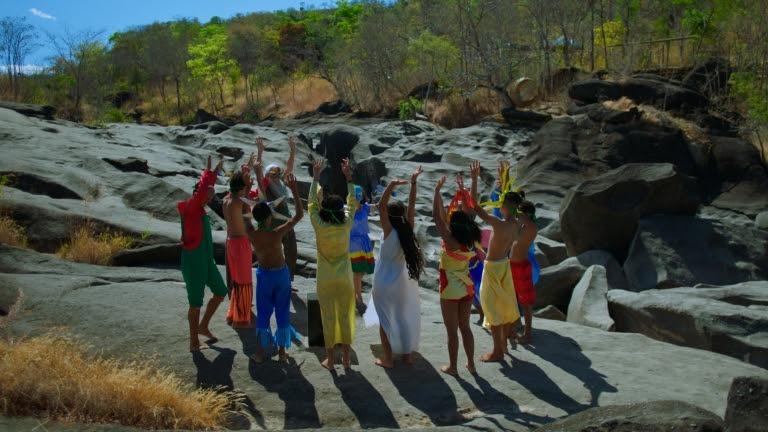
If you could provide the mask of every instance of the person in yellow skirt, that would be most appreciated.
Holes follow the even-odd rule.
[[[347,210],[344,209],[344,202],[340,196],[332,194],[324,194],[322,203],[318,202],[318,180],[323,168],[323,161],[315,161],[313,165],[313,180],[309,193],[308,206],[311,222],[316,235],[317,257],[317,294],[320,307],[326,353],[326,358],[321,365],[330,370],[335,366],[335,346],[342,345],[342,363],[345,369],[351,367],[350,346],[353,342],[355,331],[355,294],[352,267],[349,250],[349,239],[357,204],[349,161],[344,159],[341,167],[347,181],[348,192],[347,199]]]
[[[506,346],[506,342],[514,327],[518,324],[520,317],[509,260],[509,252],[519,235],[520,227],[516,218],[512,217],[515,209],[512,204],[511,195],[515,192],[510,192],[505,196],[501,211],[504,219],[488,214],[479,202],[476,197],[472,197],[475,211],[482,220],[490,225],[493,229],[484,266],[480,291],[480,299],[485,316],[484,326],[490,327],[493,338],[493,348],[491,352],[480,357],[481,361],[488,362],[502,361]],[[480,168],[479,162],[472,162],[470,169],[473,183],[477,181]],[[471,190],[477,190],[474,185]]]

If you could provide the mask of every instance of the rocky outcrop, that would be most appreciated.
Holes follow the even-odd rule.
[[[768,428],[768,379],[757,377],[739,377],[734,380],[728,395],[727,406],[724,421],[727,432],[765,432]]]
[[[700,219],[688,216],[658,215],[641,219],[624,265],[624,271],[632,291],[639,291],[655,288],[690,286],[699,283],[722,285],[768,279],[768,232],[750,227],[723,223],[716,220]]]
[[[57,110],[55,107],[48,105],[39,105],[19,103],[7,101],[0,101],[0,108],[10,109],[26,116],[34,117],[51,120],[54,116]]]
[[[513,125],[523,125],[528,127],[535,126],[540,126],[552,119],[550,114],[527,110],[520,110],[514,107],[508,107],[501,110],[501,115],[508,124]]]
[[[547,265],[555,265],[565,260],[568,256],[567,250],[565,244],[551,239],[545,236],[538,236],[535,241],[536,248],[541,251],[546,258],[547,262]]]
[[[147,173],[149,172],[149,168],[147,160],[139,158],[133,157],[126,158],[117,159],[109,158],[102,158],[103,160],[119,170],[123,172],[132,172]]]
[[[768,291],[768,282],[763,281],[720,287],[676,288],[664,290],[650,290],[637,293],[621,290],[610,290],[607,295],[611,315],[615,322],[616,331],[640,333],[659,340],[725,354],[768,369]]]
[[[716,414],[698,407],[687,402],[677,401],[652,401],[620,406],[609,406],[593,408],[536,429],[535,432],[672,432],[724,432],[723,422]]]
[[[712,202],[713,206],[734,210],[752,217],[768,208],[768,168],[764,164],[757,148],[750,143],[739,138],[716,136],[710,136],[711,146],[711,167],[715,174],[710,181],[716,182],[715,189],[715,197]]]
[[[678,172],[672,164],[628,164],[580,184],[565,198],[560,214],[560,221],[564,242],[570,255],[577,255],[587,250],[600,249],[609,251],[620,261],[624,260],[637,227],[638,220],[643,216],[656,213],[691,214],[696,211],[698,204],[695,188],[692,180]]]
[[[536,311],[532,314],[538,318],[554,320],[561,321],[566,321],[567,319],[566,315],[555,306],[550,305]]]
[[[584,325],[608,331],[614,330],[614,322],[609,313],[606,295],[608,291],[608,284],[605,267],[594,265],[587,268],[581,279],[576,285],[572,293],[567,312],[567,321],[572,323]]]
[[[641,77],[631,77],[618,82],[592,79],[578,82],[571,84],[568,94],[570,98],[586,104],[609,100],[617,100],[622,97],[626,97],[638,103],[653,105],[661,109],[668,110],[706,108],[710,102],[707,97],[696,91],[663,78],[648,75]]]
[[[324,102],[320,104],[316,110],[319,113],[327,115],[332,115],[344,113],[348,113],[352,112],[351,106],[342,100],[339,100]]]
[[[196,112],[193,120],[193,124],[198,124],[217,121],[220,121],[219,117],[213,114],[212,114],[201,108],[198,108]]]
[[[759,229],[766,230],[768,230],[768,211],[764,211],[760,213],[755,217],[755,227]]]

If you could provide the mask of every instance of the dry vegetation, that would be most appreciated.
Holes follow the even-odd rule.
[[[23,248],[27,247],[27,237],[24,228],[21,226],[11,218],[4,215],[0,215],[0,243]]]
[[[236,402],[233,395],[207,390],[193,389],[172,374],[144,362],[122,362],[91,355],[81,343],[59,336],[46,335],[23,340],[0,340],[0,412],[6,415],[44,417],[68,421],[110,423],[154,429],[208,429],[220,427],[229,406]]]
[[[70,241],[62,246],[57,253],[61,258],[77,262],[101,265],[111,265],[113,255],[119,251],[130,248],[133,242],[133,239],[117,232],[107,231],[99,233],[93,223],[86,223],[73,231]]]

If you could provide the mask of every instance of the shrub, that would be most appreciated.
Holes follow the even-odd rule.
[[[109,231],[97,233],[95,227],[92,223],[87,223],[74,230],[69,242],[65,244],[59,249],[58,254],[62,258],[77,262],[101,265],[110,265],[114,254],[119,251],[130,248],[134,241],[129,237],[115,232]]]
[[[89,354],[83,344],[63,336],[50,334],[23,340],[0,340],[0,414],[17,416],[39,416],[67,421],[113,423],[143,428],[164,429],[208,429],[220,426],[229,406],[238,401],[231,394],[192,388],[168,371],[156,368],[149,362],[122,362]]]
[[[125,123],[130,119],[121,110],[113,107],[110,107],[103,112],[99,119],[98,123]]]
[[[27,247],[27,237],[24,228],[17,223],[11,218],[7,216],[0,215],[0,243],[18,247]]]
[[[399,118],[402,120],[406,120],[415,119],[417,113],[423,110],[423,102],[413,97],[409,97],[408,99],[403,100],[398,103],[398,108]]]

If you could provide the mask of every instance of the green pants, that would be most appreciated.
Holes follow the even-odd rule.
[[[181,268],[187,291],[189,303],[190,307],[200,308],[203,303],[205,285],[209,287],[214,295],[221,296],[227,295],[228,290],[209,250],[202,246],[194,250],[182,250],[181,259]]]

